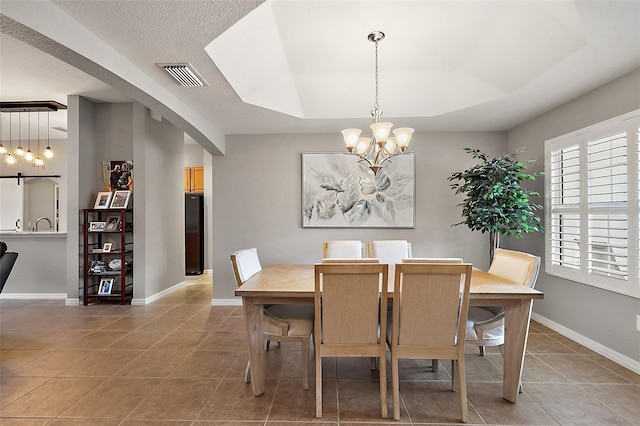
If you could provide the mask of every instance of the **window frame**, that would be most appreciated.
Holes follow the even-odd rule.
[[[640,298],[640,183],[640,109],[545,141],[545,273],[633,297]],[[606,203],[589,203],[589,189],[597,178],[592,176],[590,183],[588,165],[596,155],[588,156],[588,144],[621,133],[626,133],[626,200]],[[626,265],[615,266],[619,270],[626,267],[625,279],[615,278],[616,273],[608,273],[598,268],[602,266],[614,270],[605,264],[617,261],[613,254],[597,267],[589,252],[594,244],[594,236],[588,233],[597,215],[626,217]],[[572,158],[575,163],[577,157],[578,181],[572,181],[575,185],[567,185],[568,189],[563,189],[565,174],[556,172],[552,167],[561,161],[551,156],[560,153],[567,154],[578,148],[578,156]],[[576,184],[578,188],[577,203],[563,204],[562,200],[570,198],[569,191],[575,191]],[[612,195],[616,192],[615,183],[610,183]],[[577,228],[573,222],[578,221],[577,232],[565,228]],[[608,243],[608,250],[620,249]],[[563,214],[567,223],[563,227]],[[619,230],[614,226],[605,229]],[[578,219],[570,219],[572,214]],[[571,258],[570,252],[577,254]],[[570,201],[577,200],[574,195]],[[616,239],[608,236],[603,238]]]

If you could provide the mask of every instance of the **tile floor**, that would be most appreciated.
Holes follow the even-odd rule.
[[[105,304],[85,307],[65,307],[60,300],[0,300],[0,425],[173,425],[288,425],[439,424],[460,423],[456,394],[450,392],[449,363],[442,363],[438,373],[430,372],[430,361],[401,363],[402,420],[380,419],[377,374],[369,370],[369,359],[326,359],[323,419],[315,419],[314,377],[310,378],[311,389],[304,391],[299,378],[300,350],[288,344],[267,352],[267,393],[256,399],[242,379],[247,360],[243,313],[240,307],[211,307],[212,289],[210,276],[188,278],[189,285],[153,304],[136,307]],[[495,349],[482,358],[474,347],[468,347],[467,372],[470,424],[511,425],[640,425],[640,376],[539,324],[532,323],[523,377],[524,391],[514,405],[502,399],[501,356]]]

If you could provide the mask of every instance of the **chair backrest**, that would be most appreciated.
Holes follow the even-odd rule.
[[[392,334],[393,343],[401,346],[446,347],[464,347],[472,265],[456,263],[405,263],[396,265],[394,287],[393,323]]]
[[[520,284],[533,288],[536,282],[540,266],[540,257],[521,252],[497,248],[495,251],[493,260],[488,271],[489,273],[497,275]]]
[[[364,258],[364,245],[361,241],[355,240],[337,240],[335,241],[330,241],[323,243],[323,253],[322,255],[323,259],[328,258]]]
[[[250,248],[237,251],[231,255],[231,261],[238,287],[240,286],[258,272],[262,270],[262,267],[260,263],[256,248]]]
[[[375,258],[360,258],[356,259],[346,258],[324,258],[321,263],[380,263],[379,259]]]
[[[397,263],[401,263],[405,258],[409,258],[412,256],[411,245],[407,240],[380,240],[378,241],[373,241],[368,244],[369,257],[380,259],[380,262],[392,265]]]
[[[408,259],[403,259],[403,263],[462,263],[464,259],[460,258],[406,258]]]
[[[315,265],[315,332],[321,337],[322,345],[359,344],[376,344],[385,340],[384,327],[380,328],[383,336],[379,337],[379,319],[386,321],[387,305],[387,285],[381,286],[382,282],[386,283],[388,279],[388,265],[384,264],[365,263],[353,264],[323,263]]]

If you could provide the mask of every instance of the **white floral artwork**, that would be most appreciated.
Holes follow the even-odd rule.
[[[337,153],[302,153],[302,215],[303,227],[352,227],[375,228],[415,228],[415,162],[413,153],[399,155],[385,162],[376,176],[369,168],[368,164],[354,155]]]

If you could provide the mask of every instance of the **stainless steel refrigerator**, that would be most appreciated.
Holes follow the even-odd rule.
[[[185,275],[198,275],[203,273],[204,267],[204,205],[203,194],[197,194],[187,193],[185,196]]]

